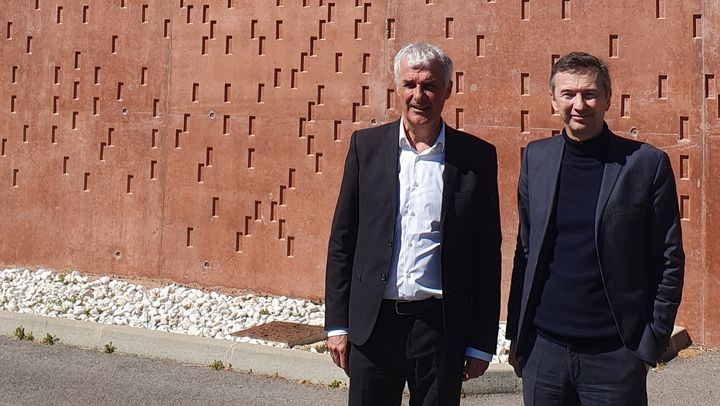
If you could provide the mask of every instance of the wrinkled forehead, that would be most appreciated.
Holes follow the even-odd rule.
[[[557,72],[553,78],[552,84],[554,88],[567,87],[576,87],[577,85],[581,85],[586,88],[602,89],[601,79],[598,70],[591,68],[582,68],[580,69],[566,70]]]

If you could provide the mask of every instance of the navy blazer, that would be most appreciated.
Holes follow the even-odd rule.
[[[363,345],[372,333],[385,289],[392,256],[398,203],[399,120],[385,125],[355,132],[351,138],[329,241],[326,275],[326,329],[348,327],[349,339],[355,345]],[[443,308],[446,338],[458,345],[469,346],[492,354],[496,352],[500,299],[500,244],[501,240],[498,199],[496,150],[492,145],[473,136],[453,129],[446,125],[445,162],[440,226],[443,231],[441,249]]]
[[[619,137],[610,132],[610,139],[596,211],[595,242],[605,292],[622,341],[641,360],[654,365],[665,349],[672,331],[683,288],[684,266],[680,219],[674,175],[667,154],[648,144]],[[550,217],[553,212],[565,141],[561,135],[529,143],[523,156],[518,187],[519,228],[513,270],[508,310],[507,338],[514,341],[518,358],[527,355],[534,336],[534,315],[542,290],[540,272],[547,272],[547,262],[544,250]]]

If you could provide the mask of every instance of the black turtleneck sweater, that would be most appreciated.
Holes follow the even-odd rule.
[[[603,166],[610,134],[606,126],[600,136],[584,142],[571,140],[564,131],[562,135],[565,143],[554,212],[549,225],[547,252],[552,254],[547,263],[547,277],[536,312],[534,322],[540,333],[565,343],[596,341],[615,342],[618,335],[604,288],[595,243],[595,222],[597,203],[603,176]]]

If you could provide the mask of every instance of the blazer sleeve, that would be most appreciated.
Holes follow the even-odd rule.
[[[476,251],[482,268],[479,274],[479,288],[474,290],[475,296],[472,301],[473,305],[472,311],[475,316],[471,319],[477,321],[473,324],[469,346],[494,355],[497,349],[497,338],[500,308],[501,262],[501,231],[499,201],[497,173],[497,154],[494,146],[485,154],[487,164],[485,169],[486,173],[487,200],[482,210],[481,237]]]
[[[528,184],[528,155],[530,148],[529,144],[523,155],[518,183],[517,199],[518,203],[518,215],[519,219],[518,228],[511,279],[511,284],[508,303],[507,322],[505,337],[509,340],[515,341],[519,332],[520,317],[522,300],[523,296],[528,294],[523,292],[525,276],[529,251],[529,240],[530,224],[529,207]]]
[[[350,287],[357,240],[359,216],[359,169],[357,155],[357,131],[352,135],[344,167],[344,171],[332,224],[329,240],[326,270],[325,291],[325,304],[326,308],[325,329],[329,330],[343,328],[348,328],[348,322]]]
[[[666,347],[673,329],[676,316],[681,299],[684,277],[684,266],[685,258],[682,243],[681,227],[675,180],[667,154],[662,153],[654,181],[654,191],[649,235],[652,240],[652,252],[653,258],[651,263],[657,277],[652,319],[650,326],[655,340],[655,358],[659,358]]]

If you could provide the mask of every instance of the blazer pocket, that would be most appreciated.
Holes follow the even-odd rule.
[[[635,203],[633,204],[621,205],[613,206],[608,209],[608,214],[611,215],[636,214],[640,214],[644,213],[647,209],[647,203]]]

